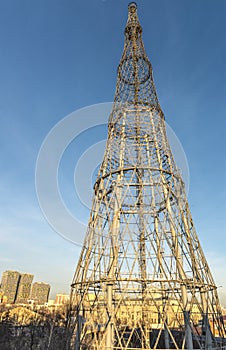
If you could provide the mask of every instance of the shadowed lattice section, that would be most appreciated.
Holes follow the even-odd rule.
[[[152,77],[152,69],[144,49],[141,35],[142,31],[137,15],[136,5],[131,2],[125,33],[125,46],[118,70],[118,77],[113,108],[109,119],[108,136],[105,154],[94,187],[94,193],[87,233],[72,283],[70,319],[69,328],[72,333],[71,344],[73,349],[107,350],[138,349],[209,349],[222,347],[225,332],[216,287],[198,239],[188,205],[183,181],[174,161],[166,135],[164,117],[159,105]]]

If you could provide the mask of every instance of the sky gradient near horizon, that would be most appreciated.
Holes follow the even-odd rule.
[[[0,160],[1,164],[0,185],[1,196],[0,205],[0,274],[9,268],[34,274],[35,280],[51,283],[53,296],[56,292],[68,292],[80,251],[79,247],[64,239],[49,226],[39,207],[35,189],[35,165],[42,142],[53,126],[74,111],[84,107],[113,100],[116,81],[117,67],[122,53],[124,40],[123,34],[127,18],[128,1],[98,0],[87,1],[77,0],[12,0],[6,1],[0,0],[0,91],[1,145]],[[188,197],[194,221],[200,241],[218,286],[222,302],[226,308],[226,164],[225,160],[226,116],[226,1],[194,0],[187,1],[175,0],[137,1],[139,18],[143,29],[143,38],[146,51],[152,63],[158,96],[167,121],[182,143],[190,168],[190,188]],[[62,164],[61,186],[65,202],[71,204],[71,211],[79,211],[86,219],[86,215],[73,192],[73,168],[78,157],[74,148]],[[81,138],[80,146],[83,151],[93,143],[103,139],[107,128],[97,128],[93,139]]]

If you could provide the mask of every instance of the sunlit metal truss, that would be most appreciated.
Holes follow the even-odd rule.
[[[94,187],[94,197],[86,236],[72,284],[71,301],[70,328],[73,334],[71,344],[74,349],[110,350],[171,348],[178,349],[210,349],[222,346],[225,333],[216,287],[196,233],[186,197],[185,188],[180,172],[176,165],[167,139],[164,116],[158,101],[152,74],[152,67],[145,52],[142,39],[142,29],[137,16],[137,7],[135,3],[130,3],[127,23],[125,30],[125,42],[123,54],[118,69],[118,76],[113,108],[109,119],[108,136],[105,154]]]

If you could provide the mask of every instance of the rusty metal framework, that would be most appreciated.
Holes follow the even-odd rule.
[[[94,187],[94,197],[86,236],[72,284],[71,296],[70,327],[72,331],[71,345],[73,349],[91,350],[160,349],[206,349],[221,348],[224,343],[225,331],[216,286],[199,242],[194,226],[186,197],[184,184],[176,165],[167,139],[163,112],[159,104],[153,80],[151,63],[146,55],[142,39],[142,29],[137,16],[137,7],[135,3],[130,3],[125,31],[125,42],[123,54],[118,69],[118,76],[113,108],[109,119],[108,136],[105,154]]]

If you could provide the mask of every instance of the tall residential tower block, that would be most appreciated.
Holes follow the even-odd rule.
[[[32,283],[34,276],[34,275],[26,273],[24,273],[20,275],[20,278],[17,293],[16,299],[16,303],[20,303],[23,304],[28,303],[28,302],[30,295]]]
[[[8,271],[3,272],[2,276],[1,285],[1,290],[2,294],[6,299],[8,304],[9,303],[14,303],[16,300],[17,293],[20,277],[20,273],[16,271],[6,270]]]

